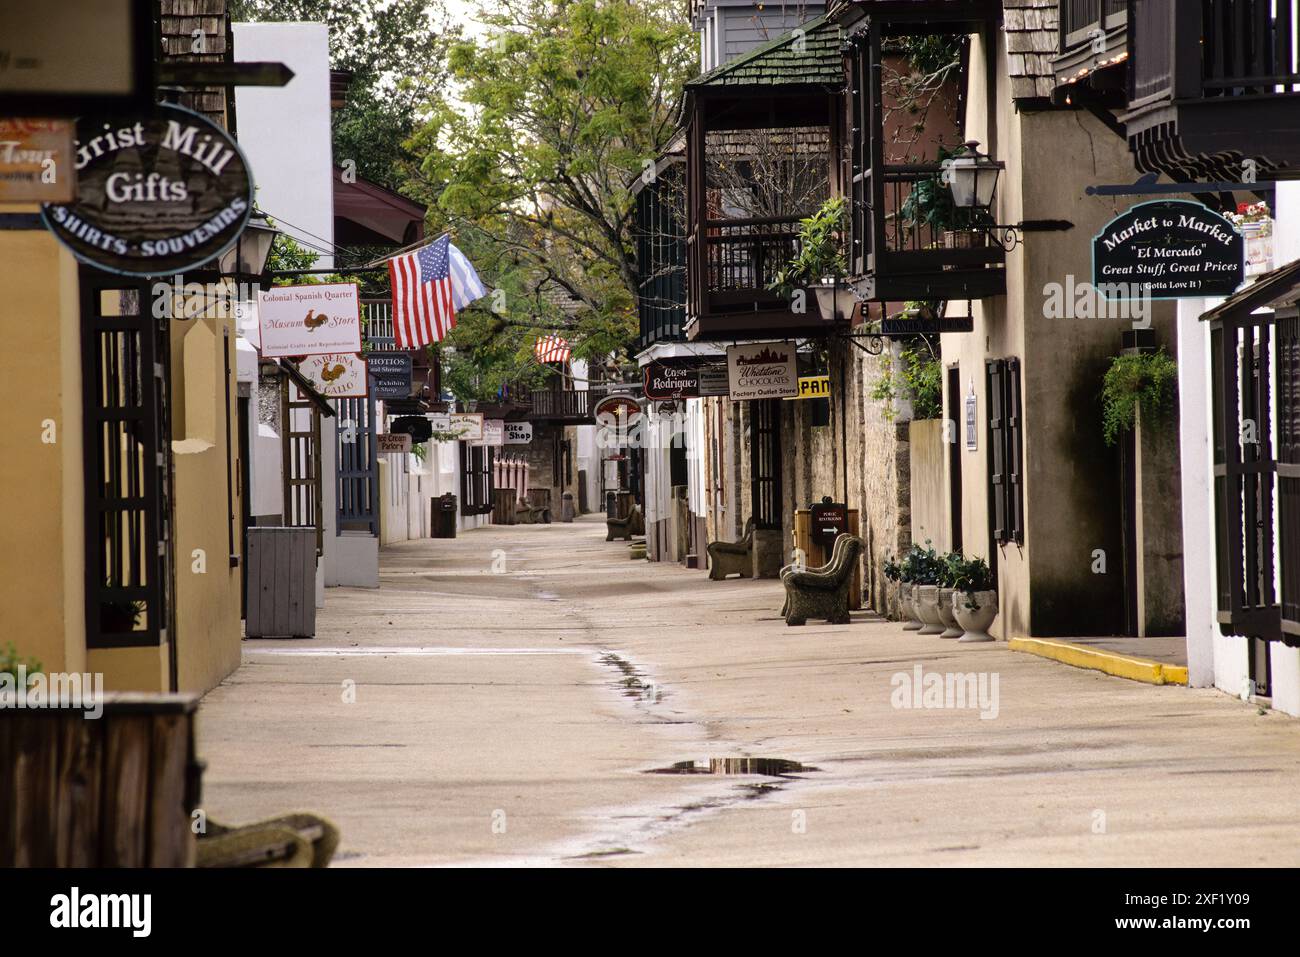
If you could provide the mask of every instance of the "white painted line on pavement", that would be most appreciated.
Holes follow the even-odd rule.
[[[314,647],[310,648],[244,648],[245,653],[251,655],[328,657],[333,656],[371,656],[384,655],[429,657],[459,655],[559,655],[564,654],[593,655],[591,649],[489,648],[455,647],[367,647],[345,648]]]

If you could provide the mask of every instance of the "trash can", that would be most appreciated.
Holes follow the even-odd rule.
[[[431,534],[433,538],[456,538],[458,519],[457,497],[452,493],[447,493],[431,500],[431,509],[432,525]]]

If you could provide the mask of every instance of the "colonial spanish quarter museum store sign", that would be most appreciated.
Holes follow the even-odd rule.
[[[1140,203],[1111,221],[1093,240],[1093,284],[1107,299],[1128,299],[1144,297],[1163,299],[1228,297],[1244,282],[1244,239],[1231,222],[1200,203],[1181,199]]]
[[[89,117],[78,121],[75,154],[77,198],[70,204],[46,204],[42,213],[47,228],[81,260],[105,271],[141,276],[169,275],[195,268],[223,253],[240,236],[253,210],[253,184],[246,160],[233,139],[223,130],[200,115],[173,105],[161,105],[152,113],[138,117]]]

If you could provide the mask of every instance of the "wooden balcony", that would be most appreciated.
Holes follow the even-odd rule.
[[[919,182],[942,176],[942,165],[932,164],[887,165],[863,172],[854,192],[867,201],[855,204],[853,239],[855,243],[851,273],[854,287],[861,298],[871,301],[978,299],[1005,293],[1005,251],[981,232],[958,228],[961,224],[954,221],[952,229],[937,228],[907,214],[906,201]]]
[[[1241,179],[1241,158],[1257,159],[1263,172],[1272,167],[1300,164],[1300,68],[1295,31],[1300,19],[1300,0],[1278,0],[1274,3],[1221,0],[1144,0],[1130,3],[1130,52],[1127,111],[1120,116],[1141,169],[1161,171],[1187,178]]]
[[[1128,0],[1059,0],[1059,38],[1058,55],[1051,61],[1059,83],[1072,88],[1077,81],[1084,80],[1084,88],[1095,93],[1113,92],[1122,97],[1123,63],[1127,40]]]
[[[588,390],[555,390],[541,389],[530,392],[530,403],[531,407],[526,416],[530,421],[544,421],[565,424],[595,424],[591,409],[594,403],[593,394]]]

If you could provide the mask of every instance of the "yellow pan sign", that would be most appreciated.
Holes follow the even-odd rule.
[[[787,398],[789,400],[824,398],[830,398],[830,386],[829,375],[798,377],[798,395]]]

